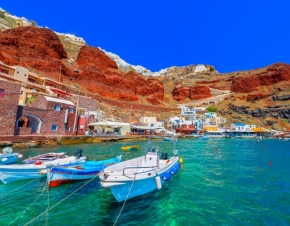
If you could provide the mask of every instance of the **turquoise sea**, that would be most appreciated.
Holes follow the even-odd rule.
[[[176,175],[169,180],[160,191],[156,190],[148,194],[128,200],[121,213],[116,225],[144,226],[155,225],[165,226],[184,225],[280,225],[290,225],[290,142],[276,139],[267,139],[260,141],[253,139],[220,139],[200,140],[187,138],[178,140],[176,146],[183,161],[182,166]],[[116,202],[110,191],[101,188],[98,179],[91,181],[82,181],[53,188],[46,188],[46,177],[37,180],[19,181],[8,184],[0,184],[0,225],[27,225],[49,225],[53,226],[60,225],[114,225],[124,203]],[[84,154],[93,159],[104,159],[123,154],[123,160],[140,156],[148,146],[148,141],[135,141],[133,142],[118,142],[49,147],[35,149],[17,150],[26,157],[52,151],[67,151],[71,156],[78,147],[84,149]],[[158,145],[160,150],[171,154],[174,147],[173,142],[151,140],[152,145]],[[137,144],[141,147],[138,151],[125,152],[120,150],[121,146]]]

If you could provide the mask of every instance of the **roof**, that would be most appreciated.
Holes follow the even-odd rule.
[[[94,122],[87,125],[90,126],[123,126],[127,125],[127,126],[131,125],[129,123],[121,122],[104,121],[99,121],[101,122]]]
[[[46,96],[44,96],[47,101],[61,103],[71,105],[75,106],[74,105],[74,103],[70,101],[62,99],[55,98]]]

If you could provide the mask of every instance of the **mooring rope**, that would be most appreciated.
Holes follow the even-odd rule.
[[[136,175],[135,173],[134,179],[128,193],[121,209],[116,219],[114,224],[112,225],[115,226],[122,212],[124,207],[125,207],[126,202],[128,198],[132,188],[136,178],[137,173]]]
[[[1,195],[0,196],[1,197],[9,195],[9,194],[22,188],[31,183],[40,178],[42,177],[40,176],[31,181],[21,186],[20,187],[13,190],[5,194]]]
[[[86,185],[98,176],[98,174],[96,174],[96,176],[92,178],[83,185],[73,192],[57,203],[42,213],[40,214],[36,217],[32,219],[32,220],[25,224],[23,225],[25,226],[31,223],[37,219],[44,214],[45,214],[52,209],[64,201],[75,193]]]
[[[28,210],[39,198],[44,192],[47,187],[47,182],[46,184],[41,192],[33,202],[27,207],[23,210],[23,214],[25,214],[26,210]],[[13,221],[15,222],[20,216],[19,216]]]

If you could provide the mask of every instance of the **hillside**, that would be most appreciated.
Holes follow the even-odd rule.
[[[229,122],[244,122],[277,129],[289,129],[288,121],[290,117],[289,101],[290,81],[290,65],[282,63],[276,63],[264,68],[221,74],[211,65],[192,65],[181,67],[173,66],[155,73],[141,66],[134,66],[125,62],[116,54],[108,53],[100,48],[89,46],[82,39],[59,34],[47,28],[42,28],[35,26],[28,22],[24,23],[18,27],[17,23],[19,19],[0,14],[0,60],[9,65],[19,65],[25,67],[41,76],[45,76],[53,79],[58,80],[61,72],[61,82],[65,84],[94,94],[93,97],[99,100],[104,111],[117,117],[128,119],[132,107],[135,118],[145,115],[151,115],[163,119],[171,116],[178,112],[176,107],[181,104],[192,106],[213,106],[217,108],[220,115],[227,118]]]

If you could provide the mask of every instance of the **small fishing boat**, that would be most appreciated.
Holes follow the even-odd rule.
[[[54,166],[48,166],[47,169],[47,182],[50,187],[55,187],[60,185],[64,183],[75,181],[91,179],[95,177],[98,174],[105,168],[120,162],[122,156],[117,156],[116,158],[106,159],[108,160],[94,161],[89,161],[78,163],[74,163],[62,165]]]
[[[17,163],[18,159],[18,158],[22,158],[22,155],[18,153],[14,153],[12,148],[10,147],[6,147],[2,149],[2,154],[0,154],[0,165],[5,165]]]
[[[82,162],[86,160],[86,158],[81,155],[82,150],[77,150],[75,156],[66,156],[62,158],[57,158],[53,160],[49,161],[43,160],[44,161],[38,160],[37,162],[30,164],[16,164],[4,165],[0,165],[0,179],[3,183],[7,183],[18,180],[31,179],[39,177],[45,175],[47,172],[47,165],[59,165],[77,162]]]
[[[166,141],[176,141],[179,140],[175,137],[164,137],[163,140]]]
[[[158,147],[150,147],[145,155],[140,157],[125,161],[108,167],[103,170],[99,175],[101,182],[101,186],[105,188],[109,188],[117,201],[120,202],[130,198],[146,194],[156,189],[162,189],[162,184],[169,180],[177,172],[180,167],[180,162],[182,162],[182,158],[179,163],[178,151],[174,149],[174,156],[168,159],[167,157],[167,153],[162,153],[161,158],[159,158],[158,153]]]
[[[204,135],[198,138],[200,140],[209,140],[209,137],[206,135]]]
[[[139,149],[139,146],[138,145],[135,145],[131,146],[125,146],[121,147],[121,150],[127,151],[131,150],[135,150]]]
[[[51,153],[47,153],[39,155],[33,157],[29,157],[29,158],[22,161],[25,164],[33,164],[40,161],[41,162],[56,160],[56,159],[68,157],[66,152],[55,153],[53,152]]]

